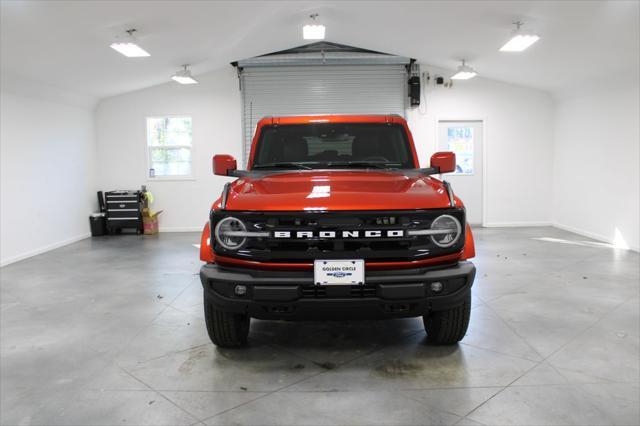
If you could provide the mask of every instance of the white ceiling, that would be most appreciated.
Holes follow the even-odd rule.
[[[181,64],[190,63],[195,75],[226,66],[232,61],[306,44],[301,35],[301,27],[310,13],[317,12],[327,28],[327,40],[339,43],[417,58],[420,62],[447,69],[454,69],[463,57],[484,77],[541,89],[554,93],[609,78],[638,77],[640,8],[638,1],[389,1],[133,1],[35,1],[1,0],[0,69],[3,74],[50,85],[85,95],[102,98],[166,82]],[[498,48],[505,42],[516,18],[522,20],[539,32],[543,39],[526,52],[518,54],[499,53]],[[138,29],[139,43],[153,55],[148,58],[127,59],[108,47],[114,36],[130,27]]]

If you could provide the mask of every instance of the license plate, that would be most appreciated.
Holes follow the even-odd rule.
[[[316,285],[360,285],[364,284],[364,260],[314,260],[314,281]]]

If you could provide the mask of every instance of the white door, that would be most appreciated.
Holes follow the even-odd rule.
[[[438,151],[453,151],[456,155],[456,171],[442,176],[450,182],[454,193],[462,199],[467,209],[467,221],[471,224],[482,225],[483,175],[483,121],[438,121]]]

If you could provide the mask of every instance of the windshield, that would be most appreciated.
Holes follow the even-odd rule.
[[[402,126],[382,123],[309,123],[311,124],[267,126],[262,129],[257,145],[252,169],[278,169],[363,168],[414,168],[413,159],[406,133]]]

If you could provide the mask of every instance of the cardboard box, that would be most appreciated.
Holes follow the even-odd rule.
[[[162,212],[162,210],[157,212],[151,212],[148,208],[144,208],[142,212],[143,226],[145,235],[153,235],[158,233],[159,231],[158,217]]]

